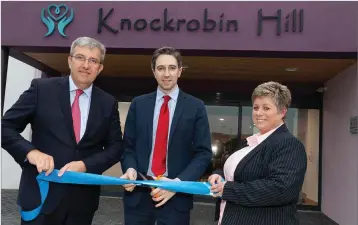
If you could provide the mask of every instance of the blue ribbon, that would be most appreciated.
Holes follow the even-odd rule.
[[[213,194],[210,191],[210,187],[211,185],[207,182],[176,181],[151,180],[131,181],[130,180],[101,175],[86,173],[75,172],[71,171],[66,171],[60,178],[58,175],[59,170],[54,170],[50,175],[46,176],[44,172],[39,174],[36,178],[39,186],[41,197],[41,204],[35,209],[31,211],[20,211],[21,216],[24,221],[29,221],[35,219],[39,214],[46,198],[49,190],[49,182],[69,184],[94,185],[116,185],[133,184],[151,187],[157,187],[171,191],[176,192],[199,195],[204,195],[208,196]]]

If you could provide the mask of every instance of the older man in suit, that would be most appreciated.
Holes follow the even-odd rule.
[[[2,145],[22,168],[22,173],[19,190],[18,202],[23,211],[36,209],[41,203],[39,188],[36,181],[38,173],[45,171],[47,175],[52,172],[54,168],[60,169],[59,176],[66,171],[73,171],[100,174],[119,161],[122,153],[122,136],[119,119],[118,104],[115,98],[92,84],[103,68],[103,62],[106,49],[101,43],[94,39],[86,37],[82,37],[75,40],[72,44],[68,62],[71,74],[65,77],[33,80],[30,88],[22,94],[18,100],[6,113],[2,119]],[[22,221],[22,224],[45,225],[90,225],[99,202],[100,186],[70,185],[51,183],[48,196],[38,217],[31,221]],[[28,123],[32,126],[32,142],[25,140],[20,134]]]
[[[131,104],[126,121],[124,136],[124,150],[122,163],[123,171],[127,171],[122,178],[136,180],[138,171],[140,179],[148,179],[161,177],[160,180],[197,181],[203,175],[211,162],[212,155],[209,125],[205,106],[202,101],[180,90],[177,83],[182,71],[182,63],[180,54],[175,48],[163,47],[155,51],[152,58],[152,70],[158,83],[157,91],[134,98]],[[135,225],[139,224],[154,225],[156,220],[158,225],[189,225],[190,217],[190,211],[193,206],[193,196],[185,194],[171,192],[157,188],[152,191],[148,188],[136,187],[132,185],[125,185],[126,191],[124,197],[125,225]]]

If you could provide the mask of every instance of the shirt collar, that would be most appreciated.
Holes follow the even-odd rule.
[[[72,78],[72,75],[70,75],[69,78],[69,82],[70,92],[75,91],[79,88],[75,85],[75,84]],[[91,96],[93,85],[92,83],[89,88],[88,86],[88,88],[83,90],[84,92],[87,96]]]
[[[253,146],[253,147],[260,144],[262,142],[268,137],[276,130],[285,123],[282,122],[280,125],[266,133],[262,135],[259,133],[257,133],[247,138],[247,141],[249,146]]]
[[[281,126],[282,126],[283,123],[280,124],[280,125],[273,129],[269,131],[262,135],[259,133],[257,135],[259,145],[261,142],[262,142],[276,130]]]
[[[179,89],[177,84],[172,91],[168,94],[170,96],[172,100],[177,101],[177,100],[179,93]],[[158,101],[163,98],[166,94],[160,90],[159,86],[157,89],[157,92],[156,101]]]

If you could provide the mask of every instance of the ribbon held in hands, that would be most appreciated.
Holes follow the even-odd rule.
[[[71,171],[66,171],[60,178],[58,175],[59,170],[55,170],[46,177],[45,172],[40,173],[37,177],[37,181],[40,189],[41,199],[41,204],[35,209],[31,211],[21,211],[21,216],[24,221],[29,221],[35,219],[39,214],[46,198],[49,190],[49,182],[68,184],[93,185],[115,185],[134,184],[143,186],[154,187],[158,187],[169,191],[176,192],[199,195],[204,195],[208,196],[213,194],[210,191],[210,187],[211,185],[207,182],[178,181],[147,180],[136,181],[118,178],[109,176],[86,173],[75,172]]]

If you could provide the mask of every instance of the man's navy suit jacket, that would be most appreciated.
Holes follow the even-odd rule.
[[[167,158],[168,178],[178,178],[183,181],[197,181],[203,175],[210,165],[212,156],[210,130],[205,106],[202,101],[180,90],[170,130],[167,154]],[[124,150],[122,164],[123,173],[129,168],[133,168],[143,174],[147,174],[152,149],[153,125],[153,119],[157,91],[134,98],[129,109],[128,115],[126,120],[124,136]],[[193,206],[193,197],[191,195],[177,193],[166,205],[171,205],[180,210],[190,210]],[[136,187],[133,192],[125,192],[124,199],[125,206],[136,207],[142,194],[147,194],[149,193],[138,191]]]
[[[119,119],[118,104],[115,98],[93,85],[88,119],[85,132],[80,142],[76,143],[73,129],[69,85],[69,76],[58,78],[34,79],[29,89],[22,94],[18,100],[5,114],[2,119],[2,145],[22,168],[22,172],[19,190],[18,203],[25,210],[31,210],[37,208],[40,204],[40,193],[36,178],[38,174],[36,167],[25,160],[29,151],[35,149],[52,156],[55,164],[55,169],[60,169],[68,162],[82,160],[85,164],[88,173],[100,174],[119,161],[122,153],[122,136]],[[51,183],[48,196],[41,211],[47,213],[53,211],[67,192],[70,202],[70,210],[77,211],[95,211],[98,207],[100,186],[90,186],[70,185]],[[24,139],[20,134],[28,124],[31,124],[32,132],[32,138],[31,142]]]

